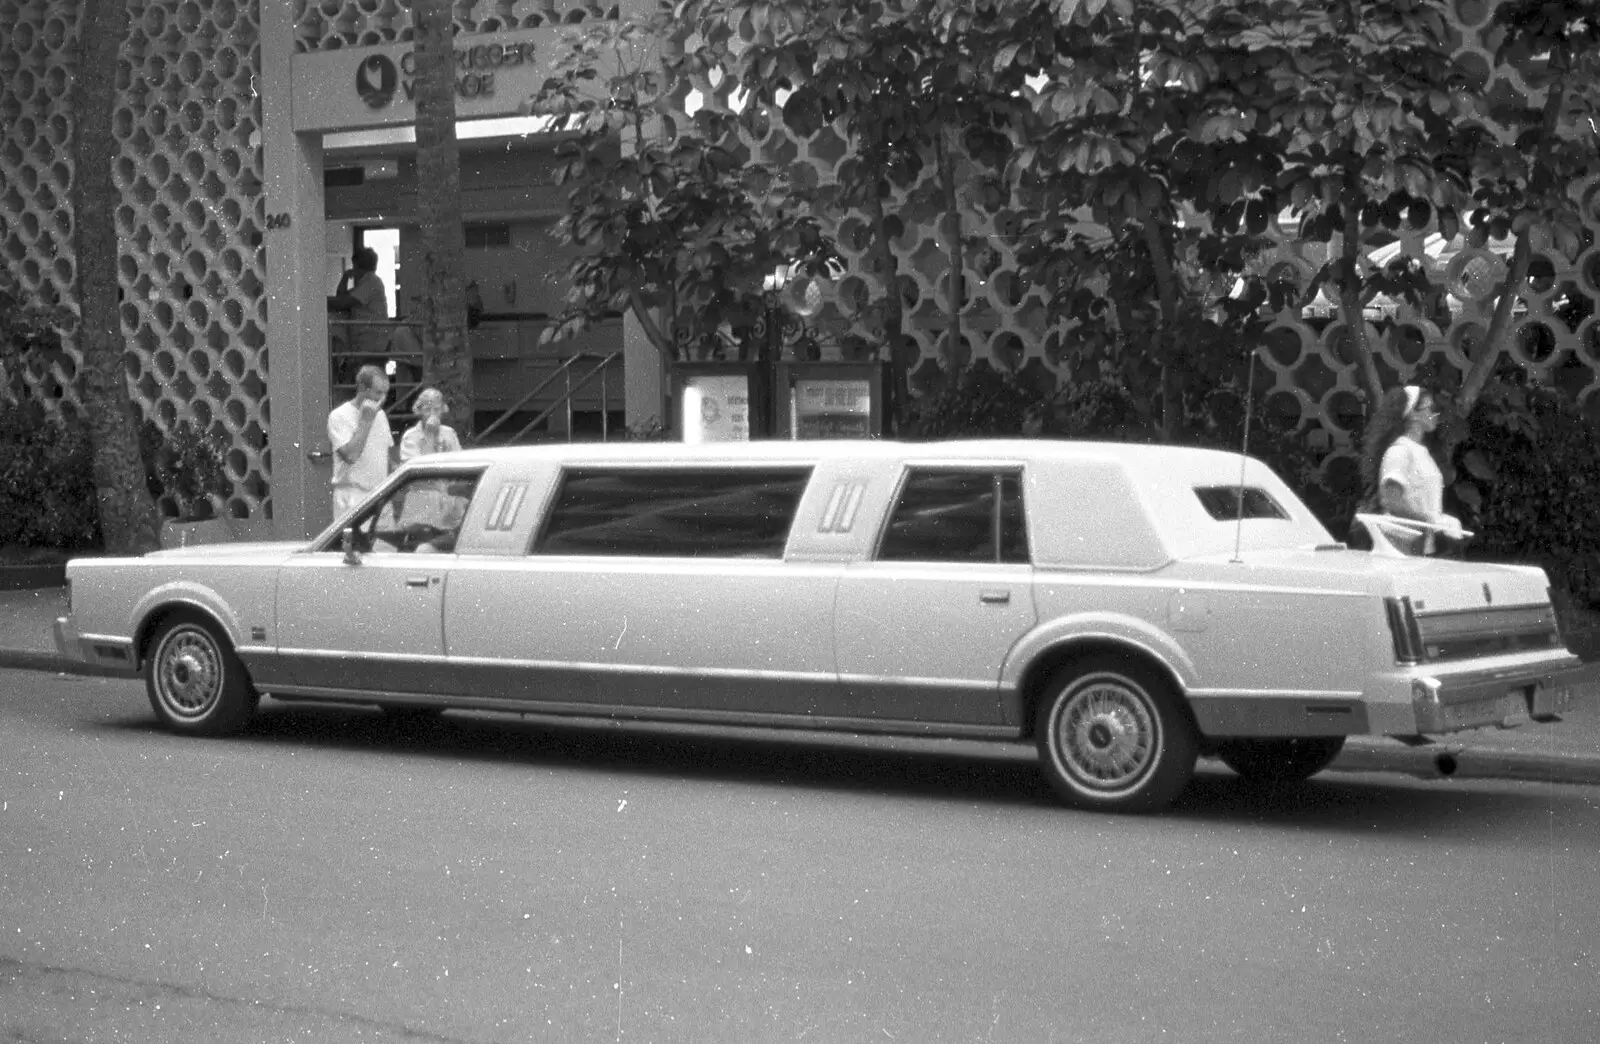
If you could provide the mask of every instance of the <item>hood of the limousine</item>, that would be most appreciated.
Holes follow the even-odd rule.
[[[284,558],[308,546],[305,541],[272,541],[268,542],[229,542],[193,545],[150,552],[143,556],[148,559],[199,561],[247,558],[256,561]]]
[[[1245,551],[1237,556],[1229,554],[1208,555],[1182,560],[1170,567],[1179,576],[1193,576],[1195,581],[1268,585],[1410,598],[1417,611],[1435,612],[1548,603],[1550,581],[1538,567],[1500,563],[1473,562],[1433,557],[1394,557],[1334,546]]]

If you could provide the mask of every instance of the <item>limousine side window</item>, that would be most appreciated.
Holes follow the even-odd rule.
[[[564,473],[555,504],[534,547],[535,554],[782,558],[797,507],[811,475],[810,467],[748,468],[594,468],[571,468]]]
[[[1274,519],[1287,520],[1289,516],[1279,503],[1264,489],[1251,486],[1211,486],[1207,487],[1195,487],[1195,493],[1210,516],[1220,521],[1233,521],[1240,518],[1249,519]]]
[[[447,474],[434,472],[415,476],[391,490],[387,496],[361,513],[352,523],[355,550],[364,553],[452,553],[480,476],[476,473]],[[338,537],[321,550],[339,550]]]
[[[911,469],[903,485],[876,556],[881,560],[907,561],[1024,563],[1029,561],[1020,474],[1014,471],[942,469]]]

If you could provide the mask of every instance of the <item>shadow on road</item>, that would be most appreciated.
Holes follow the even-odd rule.
[[[1083,814],[1061,806],[1038,770],[1031,748],[1023,745],[750,729],[732,732],[687,726],[538,719],[452,713],[430,718],[390,718],[369,708],[266,702],[244,734],[217,742],[280,745],[520,767],[536,766],[588,774],[602,773],[880,794],[912,799],[1060,809],[1065,814]],[[1564,803],[1595,816],[1597,807],[1580,790],[1533,784],[1510,785],[1486,780],[1419,780],[1397,775],[1327,773],[1301,784],[1277,787],[1249,786],[1214,762],[1201,761],[1195,780],[1161,818],[1290,826],[1363,833],[1453,832],[1453,826],[1479,840],[1498,823],[1523,826],[1528,815],[1547,814]],[[148,717],[100,722],[108,732],[167,734]]]

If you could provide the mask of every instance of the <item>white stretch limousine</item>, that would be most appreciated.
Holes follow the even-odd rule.
[[[1245,777],[1292,781],[1326,768],[1349,735],[1420,736],[1553,717],[1573,700],[1575,658],[1563,646],[1541,569],[1386,556],[1338,544],[1283,482],[1259,461],[1207,450],[1080,442],[1018,440],[921,443],[827,441],[726,444],[573,444],[459,452],[414,460],[351,514],[308,543],[218,545],[69,563],[70,608],[55,629],[64,656],[146,676],[150,705],[171,730],[204,735],[234,732],[248,721],[261,695],[433,711],[450,708],[1036,741],[1044,771],[1063,798],[1086,807],[1157,808],[1183,789],[1200,754],[1216,755]]]

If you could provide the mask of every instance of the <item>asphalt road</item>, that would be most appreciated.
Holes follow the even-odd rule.
[[[267,703],[249,735],[222,741],[183,740],[156,730],[136,682],[0,671],[0,1042],[424,1041],[1045,1042],[1481,1041],[1558,1044],[1600,1039],[1600,789],[1338,773],[1280,793],[1250,792],[1222,770],[1206,770],[1172,810],[1156,817],[1110,817],[1058,808],[1025,753],[956,744],[858,741],[838,745],[454,716],[412,733],[368,713]]]

